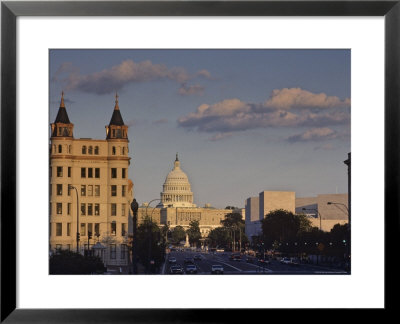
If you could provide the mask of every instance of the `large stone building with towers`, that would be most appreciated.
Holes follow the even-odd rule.
[[[60,249],[78,251],[83,254],[90,248],[101,256],[106,266],[126,266],[128,262],[128,233],[129,207],[133,197],[133,184],[128,175],[130,160],[128,153],[128,127],[124,124],[118,104],[118,94],[116,96],[114,109],[109,123],[106,127],[106,139],[74,138],[73,134],[74,124],[70,122],[64,102],[64,97],[62,93],[61,101],[56,119],[51,125],[50,149],[49,192],[50,199],[49,212],[49,241],[51,254]]]

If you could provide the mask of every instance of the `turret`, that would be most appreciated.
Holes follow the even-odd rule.
[[[119,108],[118,101],[118,95],[116,92],[115,101],[115,105],[113,113],[110,122],[108,126],[106,126],[106,139],[128,139],[128,126],[125,125],[122,118]]]
[[[62,92],[60,105],[59,108],[55,121],[51,125],[52,138],[53,137],[73,137],[73,129],[74,125],[70,122],[65,106],[64,99],[64,92]]]

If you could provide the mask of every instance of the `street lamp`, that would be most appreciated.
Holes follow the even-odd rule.
[[[319,213],[318,209],[312,209],[302,208],[303,211],[307,211],[305,210],[312,211],[316,211],[318,213],[320,221],[320,229],[322,232],[322,218],[320,212]]]
[[[132,257],[133,273],[136,274],[137,274],[136,254],[136,246],[135,239],[136,241],[137,220],[138,204],[135,198],[134,198],[131,204],[131,208],[133,213],[132,220],[133,218],[133,229],[132,248]]]
[[[348,217],[349,215],[349,210],[347,206],[348,205],[342,204],[344,203],[331,202],[327,202],[327,205],[341,205],[345,207],[347,211]]]
[[[75,189],[77,200],[77,229],[76,233],[77,249],[77,253],[79,253],[79,243],[80,239],[79,226],[79,204],[78,195],[78,191],[76,187],[71,185],[68,185],[68,188],[71,189]]]

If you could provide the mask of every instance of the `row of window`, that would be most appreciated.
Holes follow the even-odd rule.
[[[81,178],[93,178],[93,174],[94,175],[95,178],[100,178],[100,168],[85,168],[81,168]],[[59,177],[63,177],[64,171],[63,173],[64,169],[62,166],[57,166],[56,169],[56,176]],[[118,178],[118,172],[117,168],[111,168],[111,178]],[[121,178],[125,179],[127,176],[127,169],[125,168],[121,168]],[[67,177],[71,177],[72,172],[72,168],[71,167],[67,167]],[[52,177],[52,168],[50,168],[50,177]],[[93,173],[93,169],[94,169],[94,173]]]
[[[87,236],[90,232],[93,238],[97,237],[98,239],[100,236],[100,223],[80,223],[80,236]],[[119,227],[121,237],[127,235],[128,223],[121,223]],[[55,223],[56,236],[63,236],[63,223]],[[109,231],[112,236],[117,236],[117,223],[115,222],[110,223]],[[66,223],[64,228],[66,236],[72,236],[71,223]]]
[[[83,145],[81,149],[81,153],[84,155],[88,154],[91,155],[99,155],[99,146],[95,146],[95,147],[91,146],[87,146]],[[63,152],[63,147],[60,143],[57,147],[54,143],[53,148],[53,153],[57,153],[62,154]],[[125,155],[129,152],[127,147],[121,147],[123,148],[119,148],[119,151],[120,155]],[[70,145],[66,145],[65,152],[66,153],[72,153],[72,146]],[[112,155],[116,155],[117,153],[117,149],[114,145],[112,148]]]
[[[81,196],[90,196],[88,197],[94,196],[99,197],[100,195],[100,185],[81,185]],[[64,185],[62,184],[56,184],[56,195],[58,196],[62,196],[63,194],[63,189]],[[68,183],[67,188],[67,192],[68,196],[71,196],[71,192],[72,188]],[[49,187],[50,195],[51,197],[52,193],[52,184],[50,184],[50,189]]]
[[[100,216],[100,204],[96,203],[81,203],[80,206],[80,215],[83,216]],[[56,206],[56,214],[59,215],[63,215],[63,203],[57,201]],[[111,203],[111,216],[117,216],[118,212],[117,211],[117,205],[119,205],[115,203]],[[121,204],[121,216],[126,216],[127,214],[127,204]],[[71,203],[67,203],[67,215],[71,215],[71,211],[72,205]],[[50,212],[52,209],[52,205],[50,202]]]

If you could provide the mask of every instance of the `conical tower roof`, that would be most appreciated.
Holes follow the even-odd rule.
[[[114,109],[109,125],[123,126],[124,124],[119,108],[118,101],[118,94],[116,94],[115,106]]]
[[[54,123],[57,123],[70,124],[70,121],[67,112],[65,108],[64,99],[64,92],[62,92],[62,95],[60,104],[58,112]]]

